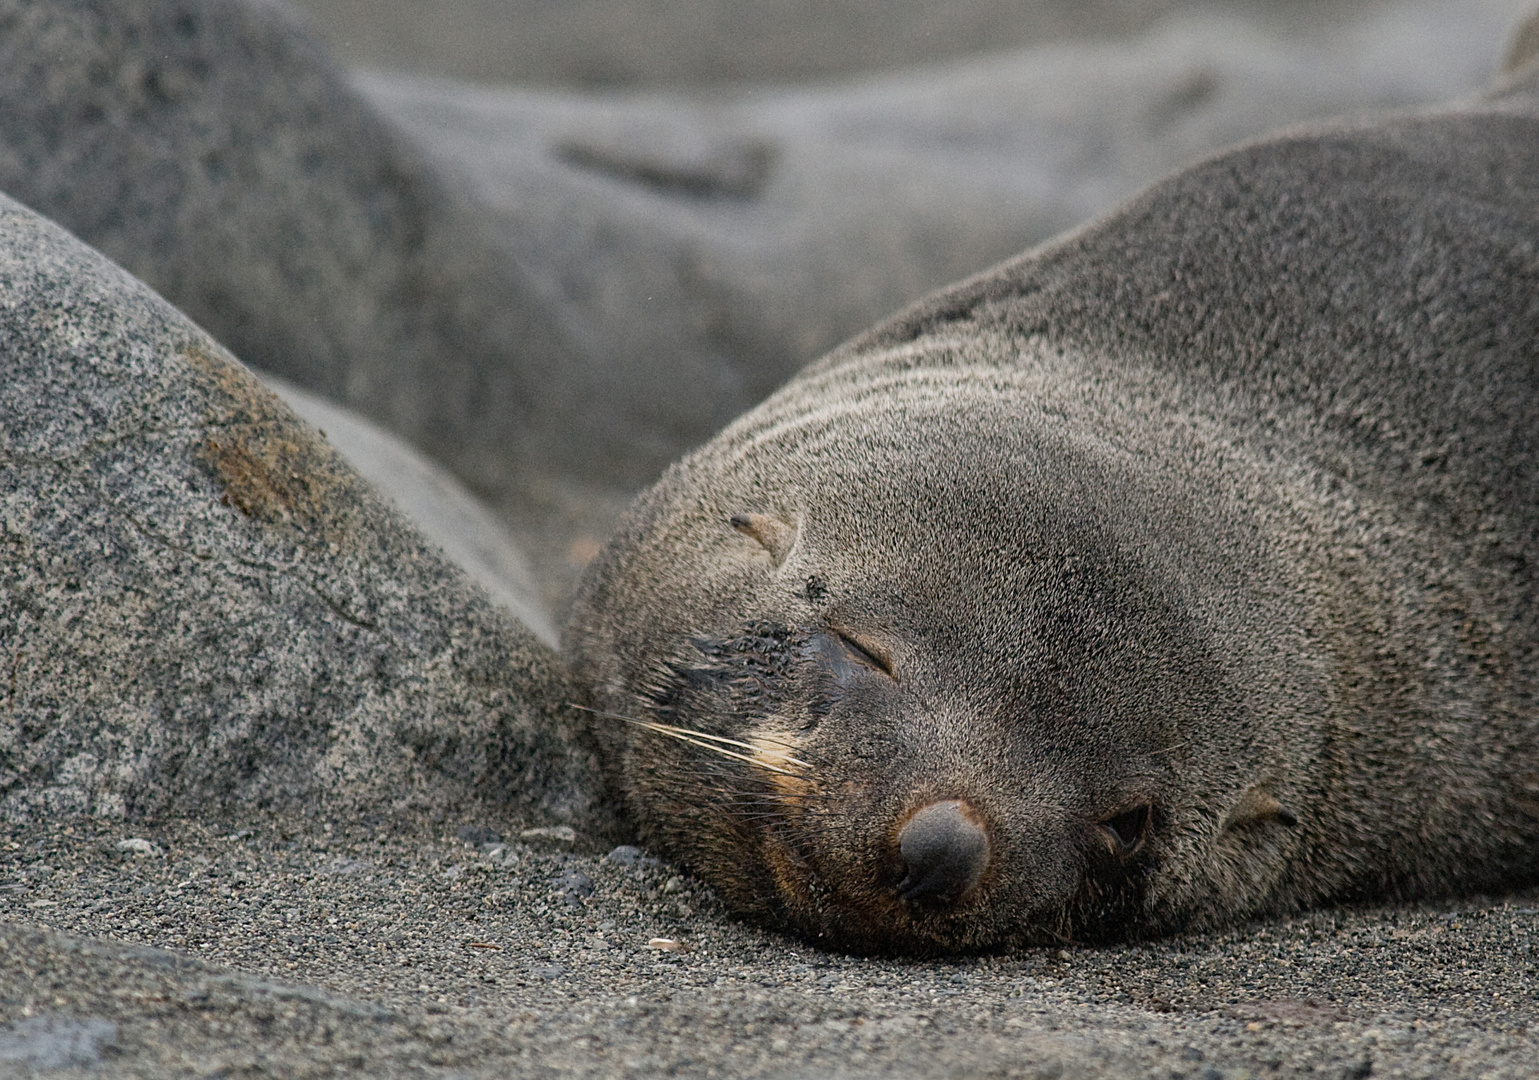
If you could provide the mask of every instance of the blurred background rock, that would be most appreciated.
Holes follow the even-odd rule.
[[[1279,33],[1324,33],[1376,5],[1361,0],[1071,0],[757,0],[300,0],[342,61],[483,82],[573,88],[702,87],[720,84],[820,80],[1087,37],[1128,37],[1145,30],[1174,11],[1243,13]]]
[[[629,492],[823,351],[928,290],[986,267],[1105,210],[1149,182],[1223,146],[1296,121],[1430,104],[1476,92],[1488,82],[1527,0],[1229,0],[1085,0],[819,3],[808,0],[440,0],[303,0],[318,29],[355,73],[355,86],[448,172],[467,181],[493,227],[515,237],[533,281],[597,362],[585,376],[582,452],[513,498],[481,485],[529,549],[554,607]]]
[[[701,0],[306,0],[305,12],[281,0],[0,0],[0,188],[73,231],[168,297],[250,366],[359,414],[449,469],[509,530],[555,623],[573,581],[632,494],[819,354],[932,289],[990,266],[1112,207],[1144,185],[1221,147],[1292,123],[1456,100],[1488,85],[1530,0],[1238,0],[1225,4],[1155,0],[911,3]],[[480,525],[462,546],[485,549]]]

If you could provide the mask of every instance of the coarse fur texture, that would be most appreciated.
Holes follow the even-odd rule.
[[[1532,882],[1539,864],[1539,778],[1535,586],[1539,522],[1539,77],[1531,74],[1484,101],[1452,111],[1298,130],[1229,152],[1163,182],[1101,221],[927,300],[813,365],[646,492],[586,578],[564,642],[609,741],[610,767],[646,840],[698,870],[735,909],[846,950],[931,952],[1156,934],[1361,897],[1403,898]],[[901,897],[914,818],[922,810],[971,845],[986,836],[986,864],[963,863],[943,903]]]

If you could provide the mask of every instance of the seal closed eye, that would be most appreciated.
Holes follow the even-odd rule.
[[[1539,877],[1539,596],[1539,390],[1532,373],[1539,315],[1539,111],[1532,77],[1487,102],[1454,111],[1292,133],[1225,154],[1156,186],[1105,220],[927,300],[820,361],[666,474],[639,502],[585,579],[563,642],[596,711],[637,720],[598,728],[613,777],[646,841],[702,873],[735,910],[843,949],[918,953],[1129,937],[1211,925],[1341,899],[1497,888]]]

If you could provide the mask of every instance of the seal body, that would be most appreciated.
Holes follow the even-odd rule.
[[[926,301],[813,365],[643,494],[586,578],[563,642],[604,732],[612,773],[645,840],[700,872],[736,910],[849,950],[930,952],[1155,934],[1350,898],[1397,898],[1531,882],[1539,869],[1539,613],[1539,113],[1532,81],[1460,111],[1292,132],[1220,156],[1158,185],[1105,219]]]

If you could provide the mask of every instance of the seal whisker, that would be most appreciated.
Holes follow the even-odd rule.
[[[686,728],[594,709],[573,703],[568,703],[571,707],[600,716],[625,722],[714,752],[724,757],[744,762],[766,770],[789,776],[796,776],[797,772],[746,754],[737,753],[726,748],[735,747],[756,752],[758,747],[750,743],[690,728]],[[783,760],[790,765],[810,770],[811,764],[787,755]]]
[[[693,736],[685,730],[674,729],[667,725],[656,724],[643,721],[633,721],[639,726],[682,742],[708,750],[718,755],[786,776],[797,776],[797,772],[757,759],[750,755],[737,752]]]
[[[599,710],[569,702],[570,707],[611,719],[615,719],[645,727],[654,730],[672,733],[685,733],[705,739],[750,750],[757,749],[756,745],[727,737],[720,736],[697,729],[663,724],[657,721],[649,721],[616,713]],[[766,735],[762,741],[789,748],[792,744]],[[795,764],[810,767],[809,763],[803,762],[796,759],[787,759]]]
[[[737,788],[729,791],[742,805],[777,803],[781,804],[801,802],[810,797],[825,799],[833,797],[828,793],[814,789],[799,790],[795,792],[788,792],[772,789]],[[725,789],[716,789],[725,793]]]

